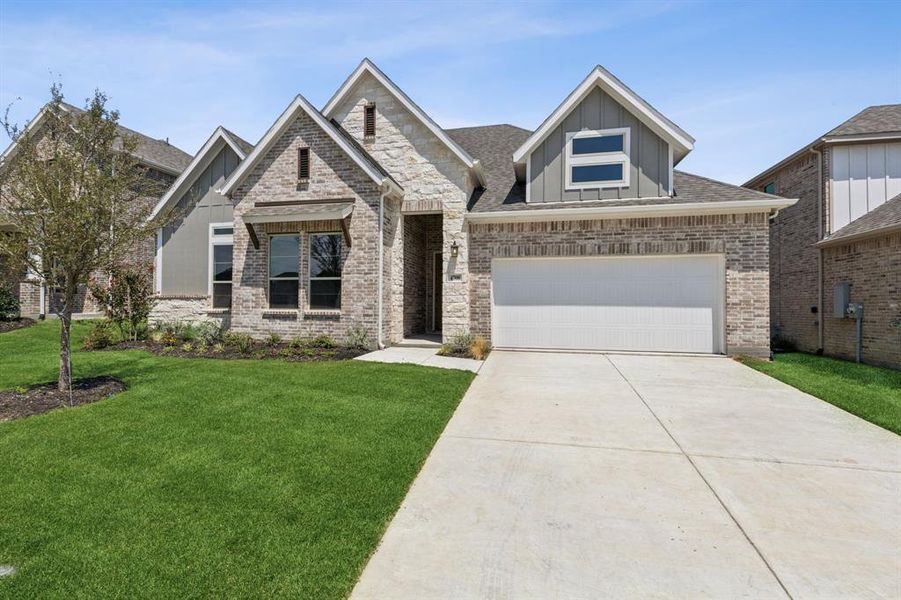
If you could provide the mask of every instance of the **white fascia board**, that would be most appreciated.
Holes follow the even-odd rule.
[[[372,180],[382,188],[386,188],[399,195],[403,195],[403,190],[389,178],[384,176],[373,168],[348,141],[335,131],[333,125],[301,95],[297,95],[291,103],[283,112],[252,151],[225,182],[219,192],[224,195],[230,195],[240,183],[266,154],[290,124],[299,111],[305,112]]]
[[[227,144],[237,154],[240,160],[244,160],[245,156],[244,151],[232,141],[220,125],[213,133],[194,157],[189,165],[177,178],[157,203],[147,220],[151,220],[155,218],[172,203],[177,201],[185,194],[196,179],[209,165],[222,148]]]
[[[45,105],[40,111],[26,126],[21,135],[26,136],[32,135],[44,122],[49,107]],[[0,156],[0,165],[4,164],[6,161],[15,156],[17,151],[18,143],[13,141]]]
[[[540,209],[497,211],[478,213],[467,213],[464,220],[474,223],[532,222],[550,221],[656,217],[719,214],[731,214],[765,212],[783,209],[796,203],[797,199],[776,198],[760,200],[711,202],[701,203],[675,203],[633,206],[610,206],[574,207],[554,209]]]
[[[641,121],[679,150],[677,154],[680,158],[692,150],[695,139],[654,108],[599,64],[567,97],[530,137],[514,152],[513,159],[514,163],[521,163],[546,138],[595,87],[599,86],[612,97],[632,111]]]
[[[886,132],[882,133],[856,134],[823,137],[823,142],[827,144],[849,143],[872,142],[878,142],[891,141],[901,139],[901,132]]]
[[[460,146],[411,99],[372,62],[368,58],[364,58],[358,66],[333,95],[321,112],[328,118],[333,118],[338,107],[345,99],[359,79],[365,74],[369,73],[373,77],[396,98],[399,102],[423,124],[469,168],[473,170],[482,185],[486,185],[485,177],[479,162],[475,160]]]

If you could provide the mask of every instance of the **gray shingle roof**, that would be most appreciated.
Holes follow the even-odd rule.
[[[118,128],[123,134],[133,136],[138,144],[134,153],[135,158],[152,166],[157,166],[179,175],[191,162],[192,156],[164,140],[155,139],[123,126],[119,124]],[[84,113],[83,109],[66,103],[61,103],[65,108],[77,113]]]
[[[859,238],[871,233],[886,229],[890,230],[894,228],[901,229],[901,193],[868,213],[851,222],[825,238],[821,243],[830,245],[834,242]]]
[[[516,182],[512,159],[513,152],[531,135],[530,131],[510,125],[494,125],[488,126],[450,129],[446,132],[471,155],[481,161],[486,176],[487,184],[485,189],[475,191],[469,203],[469,211],[482,212],[508,210],[529,210],[556,209],[562,206],[557,203],[545,203],[525,204],[525,185]],[[604,206],[608,207],[654,205],[670,203],[694,203],[771,199],[775,196],[676,170],[674,174],[674,198],[651,198],[579,202],[578,207]]]
[[[223,130],[231,139],[242,151],[246,156],[254,149],[254,145],[224,127],[222,127]]]
[[[827,133],[824,137],[866,134],[901,132],[901,103],[891,105],[880,105],[868,107]]]

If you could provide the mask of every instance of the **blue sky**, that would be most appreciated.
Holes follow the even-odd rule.
[[[901,2],[732,2],[495,3],[473,2],[396,3],[199,2],[0,2],[0,105],[14,103],[10,115],[19,122],[29,119],[47,99],[50,82],[60,80],[68,100],[78,105],[96,87],[108,93],[124,125],[169,141],[193,154],[220,123],[254,143],[298,92],[320,108],[364,55],[370,57],[444,128],[506,122],[533,130],[596,64],[601,64],[697,139],[695,149],[678,168],[738,184],[869,105],[901,102]]]

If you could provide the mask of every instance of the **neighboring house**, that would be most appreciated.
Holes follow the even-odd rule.
[[[191,156],[172,145],[166,140],[158,140],[119,125],[119,130],[122,134],[135,137],[137,144],[133,154],[140,163],[147,167],[147,177],[154,181],[160,189],[165,190],[170,186],[191,160]],[[35,273],[27,273],[17,282],[20,304],[20,313],[24,316],[41,316],[54,313],[60,299],[51,286],[46,285]],[[86,315],[99,313],[102,309],[96,306],[86,289],[82,286],[79,290],[76,309],[72,313]],[[42,127],[47,115],[48,108],[44,107],[28,124],[24,134],[30,136],[41,135]],[[148,240],[147,244],[136,250],[133,258],[136,263],[151,265],[153,260],[153,240]],[[0,157],[0,164],[12,157],[16,151],[16,144],[12,143]],[[14,225],[0,218],[0,232],[7,230],[14,231]],[[63,110],[80,113],[83,109],[64,103],[60,103]],[[104,273],[94,273],[95,278],[102,278]],[[159,198],[149,198],[149,202],[156,202]]]
[[[595,68],[534,133],[508,125],[443,130],[372,62],[364,60],[320,112],[298,95],[253,148],[220,127],[159,205],[178,202],[185,208],[184,220],[163,231],[157,248],[160,299],[154,320],[213,319],[228,322],[233,330],[261,337],[273,332],[286,336],[324,334],[342,338],[352,326],[365,329],[372,340],[386,346],[415,334],[440,333],[445,340],[464,332],[487,337],[497,347],[769,354],[768,217],[794,201],[673,170],[692,149],[695,140],[601,67]]]
[[[901,104],[869,107],[744,184],[748,188],[800,199],[796,204],[778,213],[770,228],[771,264],[771,319],[775,343],[854,360],[858,354],[856,318],[836,316],[835,294],[848,284],[850,303],[863,305],[861,356],[863,361],[901,368],[901,198]]]

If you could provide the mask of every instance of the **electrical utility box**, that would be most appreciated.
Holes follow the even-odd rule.
[[[847,309],[850,302],[850,284],[846,282],[835,283],[833,291],[834,295],[833,308],[834,306],[834,318],[847,318]]]

